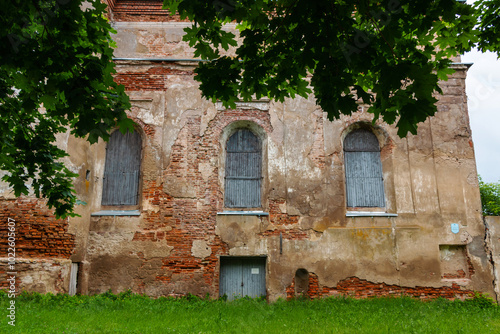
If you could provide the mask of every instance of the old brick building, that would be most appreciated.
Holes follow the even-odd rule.
[[[133,106],[128,115],[138,123],[135,134],[114,133],[110,141],[92,145],[70,136],[59,136],[59,142],[71,154],[66,163],[80,175],[75,184],[79,198],[88,204],[75,209],[82,217],[58,221],[36,198],[14,198],[4,184],[0,188],[0,217],[3,223],[8,217],[17,221],[17,267],[19,288],[44,292],[69,292],[91,293],[131,291],[155,296],[192,294],[267,295],[270,300],[306,294],[315,297],[342,294],[360,296],[406,294],[418,297],[464,297],[477,290],[494,295],[494,270],[485,238],[465,93],[466,66],[457,62],[455,75],[441,85],[444,93],[439,99],[437,115],[419,126],[419,135],[400,139],[394,127],[378,122],[375,126],[361,104],[356,114],[330,122],[311,98],[288,99],[283,103],[261,100],[238,104],[232,111],[202,98],[192,72],[197,65],[190,47],[182,40],[183,28],[189,25],[161,10],[161,1],[131,1],[109,0],[110,16],[116,31],[116,81],[125,85]],[[7,258],[1,258],[1,275],[8,273]],[[7,231],[2,223],[0,236],[4,241]],[[2,240],[2,255],[7,253]]]

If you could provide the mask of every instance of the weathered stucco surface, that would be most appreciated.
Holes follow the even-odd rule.
[[[135,208],[139,216],[102,216],[95,213],[113,208],[100,206],[107,143],[100,142],[90,147],[85,141],[66,136],[60,140],[70,153],[68,163],[79,175],[75,183],[78,196],[88,204],[77,208],[80,218],[71,218],[64,229],[75,238],[70,255],[46,257],[65,259],[58,269],[47,270],[42,259],[33,261],[20,283],[22,288],[40,291],[65,291],[68,285],[69,261],[81,263],[78,290],[82,293],[131,290],[156,296],[192,294],[219,296],[220,256],[266,256],[266,291],[271,300],[307,293],[312,297],[342,294],[363,296],[405,293],[420,297],[463,297],[475,290],[494,294],[492,257],[498,261],[498,237],[486,248],[473,147],[468,118],[465,91],[466,65],[455,65],[456,73],[442,85],[444,95],[439,97],[437,114],[419,126],[418,135],[399,138],[394,127],[377,121],[373,126],[371,116],[361,104],[357,113],[331,122],[315,103],[314,97],[290,99],[280,104],[264,100],[238,104],[236,109],[228,110],[201,97],[193,72],[197,62],[190,62],[193,50],[181,41],[183,22],[113,22],[116,31],[117,82],[124,84],[133,104],[129,116],[135,120],[142,139],[142,157],[139,204]],[[380,142],[386,207],[372,210],[393,216],[346,216],[347,211],[364,210],[346,207],[343,140],[349,132],[360,126],[370,128]],[[262,215],[224,215],[224,183],[225,143],[230,132],[239,127],[248,127],[262,140]],[[500,222],[489,220],[490,235],[499,235],[494,226]],[[451,224],[458,224],[458,233],[452,232]],[[2,197],[11,196],[2,186]],[[131,58],[156,58],[151,61]]]
[[[71,261],[66,259],[25,259],[21,258],[16,260],[15,269],[15,274],[3,275],[7,278],[15,277],[15,282],[17,289],[41,293],[64,293],[68,291]],[[6,258],[0,258],[0,269],[2,273],[9,273],[13,271],[8,268],[10,267]],[[2,278],[2,287],[7,287],[5,278]]]

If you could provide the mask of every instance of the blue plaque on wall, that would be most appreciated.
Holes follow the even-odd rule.
[[[459,231],[459,224],[457,223],[452,223],[451,226],[451,231],[455,234],[457,234]]]

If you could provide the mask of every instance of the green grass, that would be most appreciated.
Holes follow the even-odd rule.
[[[151,299],[145,296],[126,293],[115,295],[109,293],[93,296],[82,296],[23,294],[16,298],[16,328],[7,325],[7,310],[9,299],[5,293],[0,293],[0,333],[186,333],[500,333],[500,307],[483,297],[463,302],[459,301],[450,302],[442,299],[426,302],[408,298],[384,298],[359,300],[348,298],[331,298],[310,301],[296,300],[271,303],[261,300],[244,299],[228,302],[191,297],[178,299],[166,298]]]

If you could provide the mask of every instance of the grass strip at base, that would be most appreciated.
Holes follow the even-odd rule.
[[[4,310],[0,327],[0,333],[192,333],[500,333],[500,307],[483,296],[467,301],[451,301],[440,299],[425,302],[407,297],[362,299],[342,298],[329,298],[314,300],[296,300],[268,303],[264,300],[244,298],[229,302],[219,300],[203,299],[191,296],[180,298],[152,298],[127,292],[116,295],[109,293],[91,296],[46,295],[24,293],[15,298],[16,314],[15,329],[8,325],[7,310],[10,300],[5,293],[0,293],[0,309]]]

